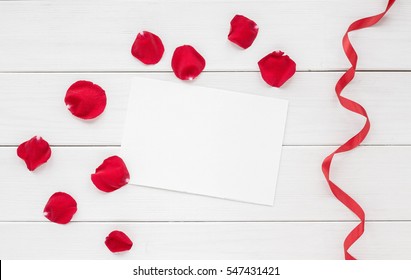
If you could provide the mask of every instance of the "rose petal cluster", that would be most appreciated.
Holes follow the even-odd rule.
[[[95,119],[103,113],[107,104],[107,97],[104,89],[91,81],[79,80],[74,83],[67,89],[64,101],[68,109],[74,116],[86,120]],[[91,181],[98,189],[104,192],[113,192],[128,184],[130,175],[126,165],[121,157],[115,155],[105,159],[91,175]],[[280,87],[290,79],[296,73],[296,63],[281,51],[274,51],[261,59],[258,64],[262,78],[269,86]],[[176,77],[182,80],[194,80],[205,70],[206,60],[192,45],[181,45],[174,50],[171,61],[171,67]],[[160,37],[148,31],[138,33],[131,47],[131,54],[146,65],[155,65],[162,59],[165,49]],[[48,200],[43,211],[45,217],[52,222],[59,224],[66,224],[70,222],[77,211],[77,202],[72,196],[64,192],[55,192]],[[51,149],[49,143],[39,136],[34,136],[17,147],[17,156],[24,160],[28,169],[32,171],[48,161],[51,156]],[[233,43],[244,49],[250,48],[259,33],[259,26],[252,20],[242,15],[235,15],[230,22],[230,29],[227,39]],[[134,242],[123,232],[115,229],[105,238],[105,244],[110,251],[114,253],[127,251],[132,248]]]

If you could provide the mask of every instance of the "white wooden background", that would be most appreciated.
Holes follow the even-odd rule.
[[[343,258],[342,243],[346,235],[356,225],[357,219],[332,196],[322,175],[320,166],[322,159],[361,127],[364,120],[345,111],[339,106],[333,90],[336,82],[348,64],[341,47],[341,38],[348,25],[355,19],[381,12],[385,8],[386,0],[319,0],[313,1],[281,0],[111,1],[0,1],[0,259],[38,258],[57,259],[157,259],[164,258],[223,259],[339,259]],[[287,99],[290,105],[274,208],[135,186],[128,186],[110,194],[101,193],[92,185],[89,176],[104,158],[118,152],[122,134],[130,77],[141,75],[167,80],[176,80],[170,69],[171,56],[175,47],[182,44],[193,44],[207,60],[206,71],[196,80],[195,84]],[[372,123],[371,131],[363,146],[349,154],[338,157],[332,169],[332,178],[362,205],[367,215],[366,233],[350,251],[360,259],[411,259],[411,54],[411,2],[399,0],[378,26],[351,34],[352,41],[359,53],[359,74],[343,94],[360,102],[368,110]],[[90,123],[74,118],[66,109],[63,101],[66,89],[77,79],[93,80],[104,88],[108,96],[108,104],[103,116]],[[261,80],[256,61],[275,49],[285,50],[296,62],[299,71],[282,89],[270,88]],[[140,30],[150,30],[162,38],[166,48],[165,56],[157,66],[145,66],[131,56],[130,49],[136,35]],[[16,154],[17,145],[38,133],[52,144],[53,155],[46,165],[31,174]],[[64,226],[48,222],[42,215],[43,206],[54,191],[67,191],[77,199],[79,210],[72,222]],[[240,50],[227,41],[230,20],[236,14],[244,14],[258,22],[260,32],[252,47],[245,51]],[[125,230],[136,243],[127,254],[113,255],[105,248],[104,238],[113,229]]]

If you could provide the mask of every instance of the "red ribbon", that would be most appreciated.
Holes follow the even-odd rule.
[[[343,245],[345,257],[346,260],[356,260],[347,250],[360,238],[364,231],[365,221],[365,213],[359,204],[333,182],[330,179],[330,168],[334,155],[352,150],[361,144],[366,137],[370,129],[370,122],[366,110],[358,103],[344,97],[341,94],[343,90],[350,82],[354,78],[355,74],[358,56],[351,43],[348,36],[349,32],[369,27],[377,23],[388,11],[396,0],[389,0],[385,11],[377,15],[363,18],[352,23],[348,28],[342,40],[344,51],[351,64],[351,66],[341,77],[336,84],[335,90],[340,103],[346,109],[363,116],[366,118],[365,124],[361,130],[331,154],[325,158],[322,164],[322,170],[331,190],[335,197],[356,215],[361,221],[348,235],[345,240]]]

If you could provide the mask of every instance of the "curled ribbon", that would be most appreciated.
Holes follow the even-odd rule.
[[[351,66],[340,78],[336,84],[335,89],[338,98],[341,105],[348,110],[363,116],[366,118],[366,122],[361,130],[336,150],[324,159],[322,166],[322,171],[331,190],[335,197],[349,209],[360,219],[360,223],[351,231],[345,239],[343,246],[346,260],[356,260],[347,250],[360,238],[364,231],[365,221],[365,213],[359,204],[345,192],[330,180],[330,167],[334,156],[339,153],[343,153],[352,150],[361,144],[366,137],[370,129],[370,122],[366,110],[358,103],[344,97],[341,94],[343,90],[354,78],[356,69],[358,56],[351,43],[348,36],[349,32],[369,27],[379,22],[381,18],[385,15],[394,3],[396,0],[389,0],[385,11],[377,15],[372,16],[360,19],[352,23],[348,28],[342,40],[344,52],[350,62]]]

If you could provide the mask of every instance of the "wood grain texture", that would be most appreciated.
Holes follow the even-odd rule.
[[[296,62],[298,70],[319,70],[344,69],[348,64],[341,48],[341,37],[348,25],[355,19],[381,12],[386,4],[383,0],[362,0],[304,1],[298,0],[225,1],[122,1],[0,1],[0,71],[148,71],[169,70],[172,53],[177,46],[184,44],[192,44],[207,60],[206,71],[225,70],[257,70],[257,61],[270,52],[279,49],[287,52]],[[407,1],[398,1],[384,20],[384,24],[353,34],[351,38],[359,53],[359,69],[370,69],[411,70],[411,56],[407,55],[411,48],[410,31],[411,3]],[[163,39],[166,49],[164,57],[160,63],[153,67],[146,67],[131,57],[130,49],[137,33],[144,29],[157,33]],[[244,14],[255,20],[261,29],[252,47],[246,51],[242,51],[227,40],[230,19],[236,14]]]
[[[284,147],[281,162],[274,207],[250,204],[130,185],[110,194],[101,192],[95,188],[90,179],[90,175],[103,159],[118,152],[118,148],[72,148],[61,147],[53,149],[53,156],[49,162],[34,172],[28,172],[23,162],[15,154],[15,148],[0,148],[0,158],[9,164],[2,166],[2,185],[0,189],[0,221],[46,221],[41,212],[50,195],[57,191],[65,191],[74,196],[78,203],[79,210],[74,219],[76,221],[316,221],[353,220],[357,219],[332,196],[322,175],[320,167],[321,160],[335,147]],[[333,178],[363,206],[369,220],[411,220],[411,209],[408,204],[411,199],[411,180],[408,175],[409,163],[411,156],[411,147],[360,147],[357,152],[338,157],[333,169]]]
[[[131,77],[138,74],[96,74],[74,73],[72,74],[0,74],[0,145],[17,145],[36,134],[40,134],[52,144],[57,145],[120,145],[122,136]],[[289,110],[284,141],[284,145],[336,145],[343,142],[362,127],[364,120],[341,108],[333,91],[335,83],[342,73],[298,73],[281,89],[271,88],[264,83],[258,73],[237,73],[203,73],[193,84],[261,95],[272,96],[289,100]],[[364,144],[379,145],[397,144],[402,145],[411,143],[411,111],[409,107],[411,100],[409,89],[411,85],[411,73],[373,73],[359,73],[354,82],[347,89],[344,95],[360,102],[368,110],[372,123],[372,129]],[[108,97],[108,103],[105,111],[96,121],[86,122],[72,116],[65,107],[64,98],[67,88],[78,79],[86,79],[96,82],[106,90]],[[139,74],[137,75],[178,82],[172,73]]]
[[[210,223],[72,223],[65,226],[48,223],[0,223],[0,240],[11,240],[15,242],[0,242],[0,259],[113,259],[117,260],[128,259],[337,259],[342,257],[342,239],[355,224],[350,222],[310,223]],[[351,250],[359,257],[365,259],[411,259],[411,244],[403,241],[408,239],[411,232],[411,223],[407,222],[379,223],[370,222],[367,227],[367,232]],[[127,233],[135,244],[131,251],[123,254],[111,254],[103,243],[107,234],[116,228]]]

